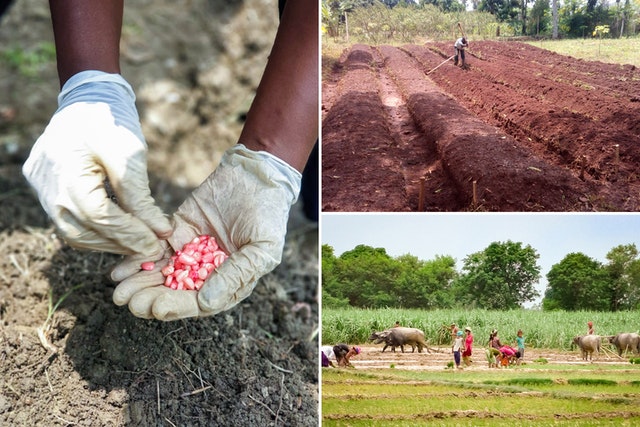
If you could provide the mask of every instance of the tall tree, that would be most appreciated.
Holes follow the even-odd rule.
[[[336,280],[342,285],[342,294],[349,299],[350,305],[358,307],[383,307],[396,305],[395,286],[395,280],[399,271],[399,264],[387,254],[385,248],[375,248],[365,245],[358,245],[353,250],[345,252],[339,257],[336,266]]]
[[[490,13],[496,17],[499,22],[504,22],[515,23],[515,22],[520,11],[520,0],[481,0],[478,7],[478,11],[485,11]]]
[[[467,256],[464,260],[463,273],[456,282],[456,290],[457,298],[465,304],[473,304],[481,308],[501,310],[520,308],[526,302],[532,301],[539,295],[534,286],[540,278],[540,268],[537,263],[539,256],[536,250],[528,245],[523,247],[523,243],[508,241],[491,243],[484,251]]]
[[[536,0],[530,12],[530,17],[531,21],[535,23],[536,28],[534,33],[529,27],[529,33],[537,35],[546,30],[548,24],[547,20],[548,20],[547,16],[549,9],[549,0]]]
[[[528,0],[521,0],[521,9],[522,29],[522,35],[526,35],[527,33],[527,18]]]
[[[321,274],[322,279],[321,283],[322,289],[322,303],[323,307],[344,307],[349,305],[348,298],[345,297],[342,292],[342,287],[337,279],[336,268],[338,260],[335,256],[333,247],[323,244],[321,249],[322,275]]]
[[[547,275],[548,284],[543,301],[543,310],[561,309],[571,311],[580,310],[608,310],[608,302],[606,292],[606,280],[602,264],[582,253],[570,253],[558,263],[553,265]]]
[[[606,267],[610,281],[607,289],[609,302],[609,307],[611,311],[616,311],[636,308],[638,304],[638,297],[640,285],[639,267],[640,263],[638,259],[639,253],[634,243],[615,247],[609,251],[606,257],[609,262]]]
[[[396,292],[398,300],[398,306],[405,308],[418,308],[427,309],[452,307],[451,287],[452,281],[457,275],[454,259],[450,256],[436,256],[435,260],[421,261],[410,255],[404,255],[396,260],[401,264],[401,272],[398,278]]]
[[[552,26],[552,38],[554,39],[558,39],[558,0],[552,0],[552,17],[553,21]]]

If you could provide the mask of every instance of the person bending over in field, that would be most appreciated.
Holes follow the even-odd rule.
[[[321,359],[322,357],[321,366],[324,367],[331,367],[335,368],[335,366],[331,360],[334,356],[334,354],[333,347],[329,346],[322,346],[321,349]]]
[[[337,361],[339,367],[354,367],[350,362],[350,358],[356,355],[360,354],[360,348],[355,346],[350,348],[347,344],[339,344],[333,347],[333,351]]]
[[[458,66],[458,60],[460,56],[461,67],[464,68],[465,66],[465,53],[464,49],[469,46],[465,37],[460,37],[462,38],[457,39],[454,45],[455,52],[454,61],[454,65]]]
[[[520,357],[520,353],[515,349],[509,346],[505,345],[500,348],[500,359],[499,364],[502,366],[508,366],[512,363],[517,363]]]

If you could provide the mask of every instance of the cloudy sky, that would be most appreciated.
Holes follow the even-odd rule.
[[[463,260],[467,255],[484,250],[491,242],[505,242],[509,240],[531,246],[538,251],[542,278],[536,287],[542,296],[546,287],[546,275],[550,268],[572,252],[581,252],[594,259],[606,263],[606,254],[615,246],[634,243],[640,249],[640,214],[554,214],[550,213],[532,214],[486,213],[406,214],[332,214],[324,213],[321,222],[321,242],[334,247],[336,257],[360,244],[384,248],[390,256],[395,257],[405,254],[411,254],[422,260],[431,260],[437,255],[449,255],[456,259],[459,271]]]

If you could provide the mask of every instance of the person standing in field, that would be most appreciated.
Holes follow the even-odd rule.
[[[455,323],[452,323],[450,327],[451,332],[451,336],[452,342],[455,341],[456,337],[457,337],[457,333],[459,330]]]
[[[454,61],[454,65],[458,66],[458,60],[460,56],[461,67],[464,68],[465,66],[465,53],[464,49],[469,46],[465,37],[460,37],[462,38],[457,39],[454,45],[455,52]]]
[[[523,335],[523,332],[520,328],[517,332],[516,342],[518,350],[520,354],[520,359],[522,360],[524,356],[525,346],[525,339]]]
[[[498,332],[495,328],[490,335],[490,340],[489,342],[490,346],[498,350],[503,346],[498,336]]]
[[[470,366],[471,362],[472,346],[474,338],[471,330],[468,326],[465,329],[466,336],[465,337],[464,350],[462,354],[463,359],[465,366]]]
[[[457,369],[462,369],[461,364],[461,354],[464,350],[464,346],[463,333],[462,331],[458,331],[455,339],[452,346],[452,351],[454,358],[454,362]]]
[[[595,333],[593,325],[593,322],[590,321],[587,323],[588,327],[588,333],[589,335],[593,335]]]
[[[488,357],[491,359],[500,355],[500,351],[499,350],[501,346],[502,346],[498,337],[498,331],[494,328],[490,334],[488,343],[489,347],[487,351],[488,353]]]

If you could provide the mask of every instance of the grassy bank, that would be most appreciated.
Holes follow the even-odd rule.
[[[595,39],[552,40],[546,40],[531,42],[529,44],[564,55],[566,55],[590,61],[600,61],[610,63],[631,64],[636,66],[640,66],[640,37],[634,38],[612,39],[605,39],[601,40]]]

